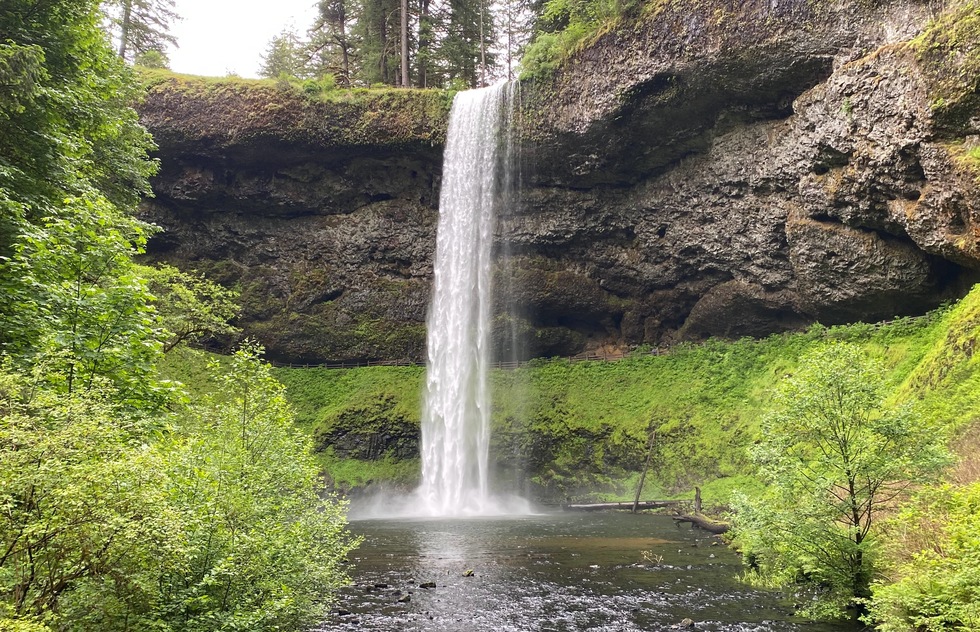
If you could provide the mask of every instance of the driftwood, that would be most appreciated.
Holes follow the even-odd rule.
[[[688,501],[668,500],[647,500],[649,501],[625,502],[599,503],[587,504],[571,504],[562,506],[564,510],[575,511],[592,511],[621,509],[636,510],[633,508],[646,509],[652,509],[669,507]]]
[[[714,534],[722,534],[727,532],[730,528],[729,524],[712,520],[707,518],[702,515],[682,515],[678,516],[674,516],[673,520],[680,522],[691,523],[692,525]]]

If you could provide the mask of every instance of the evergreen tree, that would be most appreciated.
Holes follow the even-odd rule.
[[[398,57],[399,7],[399,0],[364,0],[355,28],[355,32],[360,40],[361,80],[368,85],[380,83],[391,85],[397,84],[399,61]]]
[[[134,59],[134,65],[141,66],[146,68],[163,69],[169,69],[170,61],[166,53],[158,50],[150,50],[136,55]]]
[[[436,37],[436,18],[433,13],[434,9],[432,0],[419,0],[418,13],[417,48],[415,57],[416,65],[416,85],[424,88],[436,84],[430,83],[434,78],[432,73],[433,55],[433,48]]]
[[[450,80],[461,80],[467,87],[476,87],[487,84],[494,62],[492,50],[495,30],[488,0],[449,0],[449,11],[448,32],[442,46]]]
[[[350,87],[357,69],[357,61],[356,50],[358,46],[358,40],[352,32],[357,6],[354,0],[321,0],[318,4],[318,17],[309,32],[310,39],[307,48],[307,65],[312,75],[318,77],[332,73],[342,87]]]
[[[281,76],[294,77],[305,77],[305,70],[301,44],[296,34],[289,30],[285,30],[270,40],[266,51],[262,57],[262,65],[258,73],[263,77],[276,78]]]
[[[537,15],[534,5],[534,0],[499,0],[494,12],[498,37],[496,49],[502,52],[499,61],[504,75],[507,80],[513,80],[521,57],[534,32],[534,27]]]
[[[170,25],[180,17],[174,12],[175,0],[106,0],[106,10],[111,16],[111,24],[114,36],[118,41],[118,56],[132,62],[137,56],[153,51],[165,51],[168,45],[177,45],[176,38],[169,33]]]

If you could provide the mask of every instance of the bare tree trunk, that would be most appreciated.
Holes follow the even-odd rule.
[[[341,49],[342,55],[342,83],[344,87],[351,87],[350,62],[350,50],[351,46],[347,36],[346,27],[347,13],[345,4],[341,4],[336,26],[338,35],[336,38]]]
[[[132,12],[132,0],[123,0],[123,14],[120,25],[120,39],[118,53],[120,58],[125,59],[127,51],[130,25]]]
[[[648,440],[647,453],[645,463],[637,489],[631,512],[636,513],[645,480],[650,463],[655,443],[655,439],[656,435],[655,431],[652,431]]]
[[[428,65],[430,56],[429,51],[431,44],[431,34],[430,13],[429,9],[430,5],[430,0],[421,0],[419,8],[419,35],[416,59],[418,64],[417,70],[416,81],[418,86],[424,88],[428,87]]]
[[[408,37],[409,28],[408,27],[409,22],[408,15],[408,0],[401,0],[401,87],[410,87],[409,68],[409,62],[408,58],[409,54]]]

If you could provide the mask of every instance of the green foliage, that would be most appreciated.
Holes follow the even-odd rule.
[[[371,434],[412,431],[417,435],[420,422],[421,400],[424,372],[421,367],[371,367],[351,370],[327,369],[276,369],[276,376],[286,385],[288,398],[297,411],[296,421],[312,436],[321,438],[315,446],[316,457],[322,469],[335,489],[346,490],[375,483],[391,483],[409,487],[418,480],[419,466],[417,459],[388,454],[377,460],[339,457],[323,439],[345,431],[365,438],[365,443],[370,443]]]
[[[936,340],[922,360],[913,368],[896,388],[894,396],[898,399],[920,399],[919,411],[931,423],[938,423],[957,432],[980,422],[980,358],[975,351],[980,345],[980,285],[953,307],[945,311],[941,319],[936,324]]]
[[[158,50],[148,50],[135,56],[134,60],[134,64],[142,67],[154,69],[169,69],[170,61],[166,53]]]
[[[887,406],[883,366],[851,343],[833,342],[805,356],[794,374],[785,378],[773,397],[772,410],[764,419],[760,441],[751,452],[769,489],[753,502],[743,497],[739,503],[737,537],[761,574],[778,584],[804,583],[824,587],[810,613],[843,616],[845,607],[870,596],[880,512],[895,503],[910,486],[933,480],[949,461],[941,428],[925,422],[907,406]]]
[[[949,128],[958,135],[970,134],[969,119],[973,117],[980,101],[977,96],[977,90],[980,85],[980,3],[976,0],[958,0],[947,4],[943,10],[918,37],[907,44],[918,57],[928,81],[928,86],[938,127]]]
[[[58,609],[73,591],[90,582],[114,576],[115,590],[126,592],[134,589],[141,566],[174,559],[182,526],[167,500],[165,468],[160,453],[145,446],[147,431],[146,421],[118,406],[112,385],[99,381],[87,390],[68,393],[46,389],[48,367],[40,363],[30,375],[4,369],[0,375],[0,503],[0,550],[0,594],[5,608],[15,617],[34,616],[65,625],[73,619]]]
[[[318,79],[309,79],[303,82],[302,87],[303,92],[308,96],[315,97],[335,91],[337,87],[335,75],[327,73]]]
[[[86,198],[67,199],[56,216],[45,218],[39,226],[26,226],[13,247],[13,256],[0,261],[0,286],[7,298],[6,308],[0,314],[4,351],[26,363],[45,363],[48,380],[68,392],[92,387],[98,378],[108,378],[134,401],[152,405],[154,399],[147,377],[159,347],[154,341],[156,323],[145,281],[130,258],[142,249],[149,226],[121,214],[103,198],[96,195]]]
[[[896,555],[905,560],[894,564],[888,571],[894,582],[880,581],[873,586],[873,598],[870,603],[868,621],[876,623],[881,632],[937,632],[951,630],[974,630],[980,628],[980,484],[975,483],[959,489],[949,486],[925,491],[915,503],[904,508],[902,512],[891,520],[894,532],[916,531],[920,546],[910,551],[897,551]],[[907,543],[907,538],[897,540],[903,544]]]
[[[259,71],[260,75],[267,78],[281,78],[300,77],[305,75],[303,68],[304,63],[302,47],[296,34],[288,30],[285,30],[271,39],[265,52],[262,57],[262,64]]]
[[[640,353],[616,362],[571,363],[563,360],[536,360],[517,370],[491,372],[494,396],[492,452],[508,476],[529,476],[540,494],[556,499],[631,499],[650,429],[658,431],[647,487],[651,493],[690,494],[696,484],[704,487],[705,503],[726,504],[734,480],[748,481],[755,470],[746,451],[759,435],[759,420],[780,377],[794,370],[800,356],[828,340],[848,340],[860,345],[887,366],[888,389],[897,388],[911,374],[949,326],[947,311],[927,319],[901,320],[882,327],[861,324],[830,328],[816,326],[806,333],[773,336],[767,339],[680,347],[668,355],[656,356]],[[419,367],[372,367],[352,370],[310,369],[277,369],[301,422],[311,434],[326,438],[342,427],[361,427],[365,440],[382,429],[418,423],[425,372]],[[320,445],[319,458],[339,489],[384,480],[390,468],[357,461],[347,466],[341,455],[330,450],[328,443]],[[408,480],[399,469],[398,480]]]
[[[319,468],[310,454],[310,440],[296,434],[281,385],[271,377],[269,366],[258,361],[259,348],[248,346],[231,357],[226,369],[212,367],[216,391],[187,407],[177,405],[164,426],[158,417],[145,417],[117,404],[119,392],[106,380],[86,390],[67,393],[45,388],[47,367],[39,365],[31,376],[5,369],[0,375],[0,502],[0,594],[9,617],[33,617],[65,629],[125,630],[136,621],[152,629],[188,631],[222,629],[276,630],[304,628],[322,619],[334,590],[347,580],[343,565],[347,553],[358,543],[345,532],[344,504],[320,497]]]
[[[51,632],[50,628],[42,624],[26,619],[0,619],[0,632]]]
[[[619,0],[546,0],[539,19],[539,31],[527,48],[521,62],[521,80],[546,79],[574,52],[610,28],[635,7],[636,2],[623,2]]]
[[[170,335],[163,345],[163,352],[169,352],[182,342],[196,342],[205,337],[228,336],[237,334],[241,331],[228,323],[238,314],[238,292],[226,289],[198,274],[183,272],[171,266],[164,265],[157,267],[144,267],[140,270],[148,281],[149,288],[156,300],[158,314],[162,325]]]
[[[129,216],[155,167],[146,155],[150,142],[130,106],[138,92],[134,82],[106,45],[95,0],[9,1],[0,8],[0,216],[0,426],[0,629],[21,632],[52,630],[276,630],[305,628],[321,618],[334,588],[346,579],[340,562],[354,544],[344,529],[343,504],[321,498],[317,467],[309,455],[309,442],[293,434],[290,408],[252,346],[230,359],[227,374],[208,369],[217,395],[199,393],[195,405],[155,371],[163,346],[207,332],[227,333],[233,295],[199,278],[170,269],[154,270],[133,263],[153,228]]]
[[[387,455],[379,459],[370,460],[347,458],[340,458],[334,455],[332,449],[328,448],[317,455],[318,462],[328,480],[328,484],[338,490],[363,490],[375,485],[382,486],[392,486],[404,490],[416,488],[420,482],[421,464],[419,458],[399,459]]]
[[[259,347],[247,345],[234,354],[226,373],[219,376],[219,391],[174,420],[182,430],[166,447],[167,462],[171,464],[171,498],[184,515],[184,560],[181,566],[162,565],[152,574],[159,578],[164,617],[173,628],[185,631],[223,629],[273,630],[302,629],[322,619],[329,605],[331,592],[346,581],[343,565],[347,553],[358,543],[345,532],[344,504],[318,496],[318,470],[310,454],[310,441],[293,430],[291,411],[284,398],[283,387],[271,375],[269,366],[258,361]]]
[[[5,253],[23,218],[31,221],[58,214],[65,197],[94,198],[89,189],[95,189],[112,203],[125,209],[135,205],[141,195],[149,191],[147,180],[155,165],[146,159],[151,142],[147,133],[138,124],[136,113],[129,107],[137,97],[136,87],[118,59],[110,51],[100,28],[101,15],[96,2],[76,0],[54,0],[40,4],[27,0],[9,0],[0,11],[0,81],[5,86],[0,96],[0,200],[4,212],[0,221],[0,255]]]
[[[169,31],[171,23],[180,19],[174,10],[176,0],[103,0],[103,7],[109,16],[110,31],[118,45],[118,54],[120,58],[140,63],[147,53],[158,52],[151,59],[161,60],[162,52],[169,45],[177,45],[176,39]]]

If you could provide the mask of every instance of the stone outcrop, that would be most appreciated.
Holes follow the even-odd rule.
[[[977,280],[980,197],[975,164],[963,156],[977,141],[976,77],[970,56],[948,40],[935,42],[949,23],[921,32],[929,22],[930,6],[914,3],[815,3],[782,0],[732,4],[664,2],[657,15],[604,35],[588,49],[572,57],[554,79],[525,91],[523,144],[529,168],[523,209],[505,222],[504,232],[529,259],[517,265],[575,270],[584,291],[565,287],[577,300],[596,295],[587,308],[566,310],[583,316],[574,328],[587,334],[586,345],[614,338],[622,344],[657,344],[715,336],[762,335],[815,322],[834,323],[920,313],[962,292]],[[534,324],[547,327],[559,324],[546,314],[567,311],[551,303]]]
[[[153,182],[155,197],[144,204],[144,216],[165,229],[150,242],[149,255],[194,270],[240,291],[243,310],[240,318],[245,334],[263,342],[271,359],[303,363],[312,362],[421,357],[424,343],[424,322],[432,270],[438,188],[449,103],[445,94],[434,91],[347,92],[328,102],[293,89],[238,81],[172,79],[151,88],[140,114],[159,145],[160,172]]]
[[[519,114],[524,186],[519,206],[500,219],[500,251],[510,255],[496,277],[517,312],[497,320],[498,328],[522,333],[530,355],[572,354],[601,346],[618,348],[716,336],[761,335],[811,324],[880,319],[922,312],[965,292],[980,272],[978,161],[969,152],[978,146],[977,43],[958,40],[955,5],[930,29],[931,5],[914,2],[755,0],[740,3],[671,1],[624,23],[570,58],[553,78],[525,85]],[[168,230],[152,242],[152,256],[200,270],[242,290],[244,330],[266,343],[273,358],[307,361],[418,358],[423,354],[424,320],[430,282],[447,101],[438,93],[404,91],[326,103],[271,88],[190,89],[176,82],[153,87],[141,114],[160,144],[161,172],[145,215]]]

